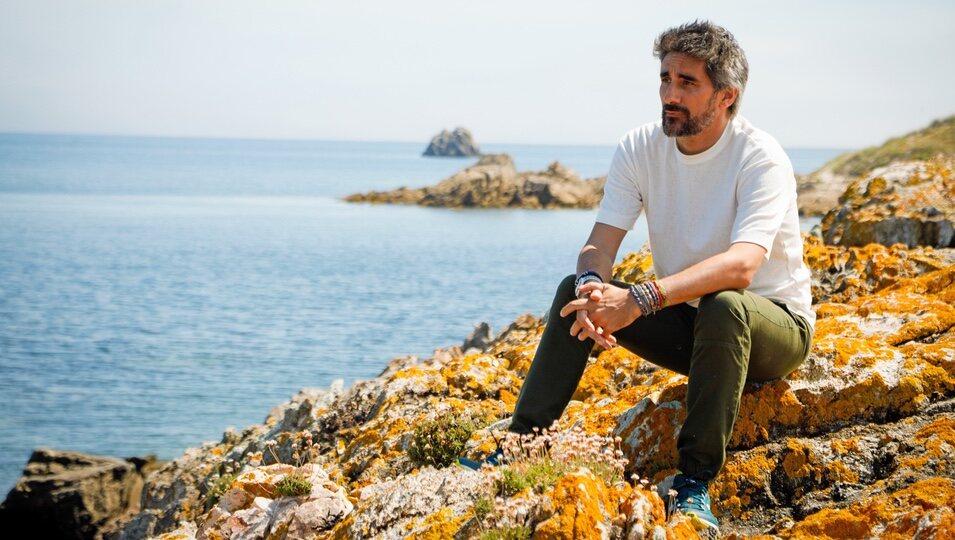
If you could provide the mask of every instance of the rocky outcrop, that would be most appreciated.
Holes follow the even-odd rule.
[[[950,159],[955,157],[955,116],[933,121],[925,128],[889,140],[879,146],[846,153],[835,158],[816,171],[808,175],[797,177],[798,204],[802,215],[823,215],[836,205],[839,198],[852,181],[874,169],[887,166],[894,162],[919,160],[925,161],[941,157]]]
[[[0,531],[20,531],[32,538],[63,539],[95,539],[101,529],[128,511],[138,509],[143,477],[157,466],[154,458],[138,458],[122,459],[40,448],[33,452],[21,478],[0,507]]]
[[[517,527],[540,538],[693,538],[697,534],[684,519],[667,519],[661,493],[674,469],[677,433],[684,414],[685,378],[650,364],[624,349],[595,350],[579,387],[558,426],[559,432],[617,436],[620,454],[627,458],[627,480],[590,465],[568,468],[542,487],[494,497],[494,488],[503,478],[493,471],[471,472],[455,468],[418,468],[407,455],[416,427],[438,418],[460,415],[495,423],[471,436],[464,453],[478,456],[496,447],[493,429],[503,428],[531,361],[543,329],[543,320],[524,315],[490,342],[461,353],[460,348],[446,349],[425,360],[407,356],[393,360],[378,378],[341,390],[303,392],[271,413],[265,423],[189,452],[148,479],[143,507],[113,538],[138,538],[168,532],[164,538],[293,538],[306,529],[311,538],[475,538],[488,529],[485,504],[508,515],[492,523]],[[872,245],[861,248],[825,245],[817,238],[807,236],[805,256],[813,272],[813,292],[818,319],[813,350],[804,365],[785,379],[746,387],[726,466],[710,489],[725,534],[732,538],[859,538],[863,537],[948,538],[955,534],[955,312],[955,250]],[[311,510],[315,491],[306,498],[278,497],[275,486],[302,458],[306,447],[312,484],[322,486],[323,510]],[[653,263],[646,251],[629,255],[616,269],[616,276],[635,281],[651,275]]]
[[[490,154],[482,156],[478,163],[459,172],[433,186],[421,188],[400,188],[393,191],[351,195],[345,198],[350,202],[409,204],[437,207],[470,208],[592,208],[598,205],[603,192],[604,178],[582,180],[572,171],[557,162],[552,163],[546,171],[517,173],[512,160],[507,154]]]
[[[899,243],[909,246],[955,247],[955,176],[952,169],[955,163],[938,160],[927,162],[902,162],[876,169],[852,183],[839,200],[839,205],[828,212],[822,222],[823,239],[828,243],[851,246],[862,246],[872,243],[888,245]]]
[[[452,132],[444,130],[433,138],[426,149],[423,153],[424,156],[458,157],[477,156],[481,154],[478,146],[474,141],[472,133],[468,130],[459,126]]]

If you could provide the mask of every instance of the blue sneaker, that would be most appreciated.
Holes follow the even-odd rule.
[[[485,457],[484,459],[477,461],[465,458],[458,458],[458,464],[463,467],[473,470],[478,471],[486,464],[495,467],[505,464],[504,452],[500,446],[495,451]]]
[[[670,500],[670,505],[674,511],[678,511],[689,517],[695,527],[699,530],[706,530],[714,534],[718,533],[718,520],[712,513],[710,509],[710,502],[708,483],[678,473],[674,478],[672,489],[676,491],[676,496]]]

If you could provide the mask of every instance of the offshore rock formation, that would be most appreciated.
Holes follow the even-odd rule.
[[[545,171],[517,173],[511,157],[505,154],[489,154],[481,157],[478,163],[459,172],[433,186],[421,188],[401,188],[392,191],[350,195],[345,200],[351,202],[386,203],[395,204],[415,204],[425,206],[463,208],[592,208],[598,205],[603,193],[604,178],[582,180],[573,172],[555,161]]]
[[[481,154],[477,144],[474,141],[472,133],[465,128],[459,127],[452,132],[444,130],[433,138],[426,149],[423,153],[424,156],[458,157],[477,156]]]
[[[735,538],[952,538],[955,526],[955,250],[872,245],[862,248],[825,245],[807,236],[805,256],[813,271],[813,293],[818,316],[814,348],[802,367],[783,380],[746,386],[725,469],[710,488],[724,536]],[[349,390],[304,391],[271,413],[265,423],[190,451],[151,476],[144,490],[143,511],[112,533],[111,538],[138,538],[167,533],[163,538],[473,538],[482,535],[475,502],[487,493],[487,472],[414,466],[407,454],[415,426],[439,417],[462,413],[491,421],[504,418],[513,407],[543,330],[543,321],[528,314],[515,321],[480,352],[461,353],[459,348],[438,351],[432,358],[403,357],[393,360],[377,379],[357,383]],[[562,431],[577,427],[591,434],[618,434],[631,472],[644,479],[608,482],[587,468],[563,475],[541,493],[522,491],[500,502],[520,509],[520,520],[536,538],[694,538],[697,534],[683,518],[666,519],[661,495],[676,460],[676,432],[684,416],[686,378],[656,367],[622,348],[595,351],[574,397],[558,425]],[[275,486],[291,466],[304,445],[314,449],[306,466],[324,506],[314,512],[316,492],[300,497],[277,497]],[[653,264],[646,252],[631,254],[616,268],[616,276],[632,281],[649,275]],[[496,446],[490,429],[476,431],[467,444],[467,455],[482,455]]]
[[[876,169],[852,183],[840,198],[838,206],[828,212],[822,222],[823,238],[827,243],[851,246],[861,246],[873,243],[889,245],[900,243],[910,246],[955,247],[955,175],[952,170],[955,163],[938,160],[927,162],[900,162]]]
[[[129,510],[138,509],[140,492],[143,486],[143,476],[158,467],[154,458],[138,458],[122,459],[40,448],[34,451],[25,468],[23,475],[0,508],[0,531],[29,531],[32,538],[94,539],[100,529]]]

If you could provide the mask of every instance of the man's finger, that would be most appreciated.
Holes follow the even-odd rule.
[[[595,330],[595,326],[589,316],[589,312],[585,310],[578,310],[577,313],[577,317],[576,321],[580,326],[584,330],[591,332]]]
[[[586,309],[586,307],[589,301],[586,297],[581,299],[577,299],[567,303],[560,311],[560,316],[564,317],[570,314],[571,312],[582,309]]]
[[[578,294],[591,294],[595,291],[601,291],[604,284],[597,282],[589,282],[580,286],[578,290]]]

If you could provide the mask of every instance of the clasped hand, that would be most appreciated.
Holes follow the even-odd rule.
[[[612,335],[616,331],[629,325],[641,315],[640,309],[632,299],[628,290],[609,283],[590,282],[580,286],[580,297],[566,304],[560,311],[560,316],[565,317],[576,311],[576,319],[570,328],[570,334],[582,341],[588,338],[592,339],[601,346],[608,349],[616,345],[616,338]]]

